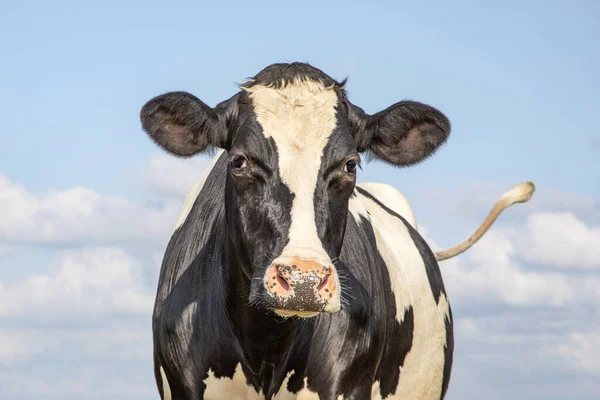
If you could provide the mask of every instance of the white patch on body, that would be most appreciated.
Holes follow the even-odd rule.
[[[204,185],[205,182],[208,176],[214,167],[219,158],[225,150],[220,149],[217,153],[212,160],[210,164],[204,171],[203,175],[199,179],[192,187],[188,193],[181,208],[179,213],[174,227],[172,233],[176,231],[180,227],[183,225]]]
[[[357,185],[371,194],[389,208],[397,213],[407,220],[416,230],[417,228],[417,224],[413,209],[410,204],[402,193],[392,186],[387,184],[372,182],[368,182]]]
[[[278,392],[274,397],[274,400],[319,400],[318,394],[307,389],[307,378],[304,379],[304,386],[299,392],[295,394],[288,391],[287,387],[290,377],[293,375],[294,371],[290,371],[286,376]]]
[[[357,190],[354,191],[355,197],[351,197],[348,210],[353,216],[357,224],[360,225],[361,223],[361,217],[363,217],[368,220],[369,220],[367,209],[362,201],[359,197],[359,193]]]
[[[391,215],[372,200],[360,194],[350,202],[362,201],[369,215],[365,216],[372,224],[379,251],[387,266],[397,309],[396,319],[401,323],[405,312],[411,305],[413,307],[414,321],[413,340],[411,349],[407,355],[401,370],[399,382],[395,394],[387,399],[440,399],[445,359],[446,332],[445,319],[449,314],[449,306],[445,296],[441,295],[437,305],[431,290],[424,262],[407,229],[402,221]],[[407,208],[396,209],[397,204],[402,205],[397,194],[391,197],[394,201],[389,202],[376,191],[369,190],[365,185],[361,185],[383,204],[410,221],[406,216]],[[381,399],[378,389],[372,399]],[[380,387],[377,381],[373,387],[373,393]],[[361,206],[353,205],[357,210]]]
[[[234,375],[232,378],[225,377],[219,378],[215,377],[213,371],[209,369],[208,376],[204,381],[206,388],[204,395],[204,399],[211,400],[231,399],[232,400],[264,400],[265,396],[260,393],[257,393],[253,386],[246,384],[246,378],[239,363],[236,367]]]
[[[163,391],[163,395],[162,400],[172,400],[172,397],[170,388],[166,375],[162,366],[160,366],[160,372],[162,384]]]
[[[265,397],[262,391],[258,392],[250,385],[246,383],[246,378],[240,364],[237,364],[233,378],[224,377],[220,378],[215,377],[213,371],[209,370],[207,378],[203,381],[206,385],[204,399],[211,400],[220,400],[224,399],[239,400],[264,400]],[[289,371],[279,390],[272,399],[277,400],[319,400],[317,393],[311,391],[306,388],[306,377],[305,380],[305,387],[295,394],[288,391],[287,386],[290,378],[295,371]]]
[[[274,88],[261,85],[256,85],[245,89],[252,100],[255,114],[266,138],[272,138],[277,146],[279,165],[279,173],[283,182],[294,195],[291,211],[291,224],[289,232],[289,241],[279,257],[273,263],[284,263],[292,259],[314,260],[324,266],[334,267],[319,238],[315,221],[314,198],[323,151],[336,124],[336,106],[339,99],[333,87],[325,87],[320,83],[308,80],[297,80],[281,88]],[[339,291],[328,305],[326,311],[339,309]],[[336,274],[336,283],[339,288],[339,279]]]

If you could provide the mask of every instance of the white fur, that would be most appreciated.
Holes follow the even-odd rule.
[[[290,371],[287,375],[282,384],[278,393],[274,396],[274,400],[319,400],[318,393],[310,391],[307,387],[307,378],[304,379],[304,386],[298,393],[294,394],[288,391],[287,387],[290,377],[293,375],[294,371]]]
[[[160,368],[161,381],[162,379],[163,395],[162,400],[172,400],[171,392],[169,384],[166,375],[162,366]]]
[[[417,222],[412,208],[403,194],[391,185],[374,182],[368,182],[357,185],[371,194],[385,205],[403,217],[417,230]]]
[[[266,398],[262,392],[256,392],[253,386],[247,384],[240,364],[237,364],[233,378],[216,378],[213,371],[209,369],[208,376],[204,381],[206,388],[204,399],[211,400],[231,399],[234,400],[263,400]],[[306,377],[305,380],[305,387],[295,394],[292,393],[287,390],[287,385],[291,376],[293,375],[294,371],[289,371],[278,392],[273,398],[275,400],[319,400],[317,393],[311,391],[306,388]]]
[[[535,185],[531,182],[525,182],[513,186],[510,190],[504,193],[499,201],[505,201],[507,204],[507,206],[517,203],[523,203],[529,201],[533,194],[535,190]]]
[[[351,198],[349,202],[349,211],[353,216],[357,224],[361,225],[361,216],[369,220],[367,209],[364,204],[363,201],[358,198],[359,193],[355,189],[355,197]]]
[[[233,378],[229,378],[225,377],[221,378],[216,378],[213,371],[209,369],[208,376],[204,381],[206,388],[204,395],[204,399],[209,400],[219,400],[223,399],[240,400],[262,400],[266,397],[260,393],[257,393],[254,388],[246,383],[246,379],[244,375],[240,364],[237,364]]]

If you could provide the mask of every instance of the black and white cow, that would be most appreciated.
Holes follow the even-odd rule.
[[[405,166],[423,161],[445,142],[451,129],[448,119],[434,107],[404,100],[372,116],[350,103],[341,84],[307,63],[273,64],[239,87],[240,93],[212,108],[186,92],[171,92],[152,99],[141,110],[142,127],[156,143],[177,156],[189,156],[215,148],[221,149],[202,178],[188,195],[163,259],[153,317],[155,375],[162,399],[442,399],[450,379],[454,344],[451,310],[435,256],[417,231],[412,209],[400,192],[384,184],[356,184],[356,175],[363,152],[393,164]]]

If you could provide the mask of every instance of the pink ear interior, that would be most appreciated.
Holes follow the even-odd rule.
[[[403,134],[399,131],[387,136],[386,140],[375,141],[372,146],[375,153],[387,161],[397,165],[409,165],[417,163],[423,160],[433,153],[437,147],[441,144],[440,137],[440,129],[436,124],[428,122],[423,122],[415,125]]]
[[[411,128],[404,137],[402,145],[407,152],[416,153],[429,152],[439,145],[439,127],[433,123],[427,122],[416,124]]]
[[[405,136],[401,138],[400,142],[402,147],[404,151],[410,153],[418,151],[422,145],[423,137],[423,131],[424,125],[432,125],[430,124],[418,124],[410,129]]]
[[[194,139],[193,135],[187,127],[183,125],[177,123],[167,118],[164,123],[164,129],[167,134],[171,140],[172,144],[177,147],[181,147],[188,146]]]
[[[180,155],[185,156],[192,155],[202,150],[206,145],[206,139],[199,144],[199,139],[191,128],[176,121],[175,116],[163,111],[157,111],[155,116],[161,127],[160,132],[155,138],[160,144],[168,150]]]

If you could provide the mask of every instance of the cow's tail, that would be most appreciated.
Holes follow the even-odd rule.
[[[477,242],[496,220],[503,210],[517,203],[525,203],[531,198],[535,190],[535,185],[531,182],[525,182],[516,185],[502,195],[502,196],[496,203],[487,217],[481,225],[468,239],[456,246],[446,250],[435,252],[436,261],[442,261],[456,256],[467,250]]]

